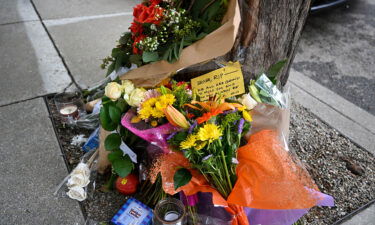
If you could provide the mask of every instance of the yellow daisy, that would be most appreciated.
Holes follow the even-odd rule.
[[[196,146],[196,143],[197,139],[196,135],[189,135],[185,140],[180,143],[180,148],[183,149],[188,149]]]
[[[220,138],[221,135],[222,137],[222,130],[217,125],[213,124],[205,124],[204,126],[200,128],[197,135],[200,141],[207,141],[210,143],[215,140]]]

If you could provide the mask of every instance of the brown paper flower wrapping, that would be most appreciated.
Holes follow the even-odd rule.
[[[224,55],[231,50],[235,42],[241,19],[239,6],[237,0],[230,0],[226,14],[223,19],[222,26],[208,35],[204,38],[183,49],[179,60],[173,63],[169,63],[166,61],[160,61],[142,66],[126,73],[120,76],[121,81],[128,79],[133,81],[137,86],[146,87],[154,87],[172,74],[184,68]]]

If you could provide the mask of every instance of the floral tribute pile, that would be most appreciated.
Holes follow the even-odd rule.
[[[257,118],[267,121],[267,116],[271,120],[272,115],[286,109],[285,97],[264,73],[256,80],[251,81],[246,94],[225,99],[221,98],[219,93],[206,101],[201,101],[199,96],[192,90],[189,82],[179,82],[168,80],[154,88],[146,89],[137,87],[129,80],[108,83],[105,89],[100,116],[102,128],[112,132],[105,140],[105,146],[109,153],[108,158],[111,162],[113,171],[121,177],[125,177],[135,171],[146,178],[138,197],[147,204],[152,205],[169,195],[174,195],[178,193],[188,210],[192,224],[200,224],[203,217],[206,224],[293,224],[312,207],[316,205],[333,205],[333,199],[329,196],[322,194],[304,169],[295,162],[295,158],[290,154],[285,141],[285,134],[278,129],[278,124],[283,121],[276,121],[276,126],[257,123]],[[146,154],[140,152],[136,153],[146,169],[141,171],[131,160],[121,149],[122,142],[131,144],[136,137],[145,141]]]
[[[220,55],[209,55],[215,50],[200,48],[184,58],[185,54],[179,59],[182,49],[201,39],[200,44],[206,40],[213,40],[211,32],[222,31],[218,37],[220,45],[228,44],[230,49],[238,31],[230,33],[234,37],[227,40],[222,36],[229,36],[227,30],[238,28],[239,21],[237,0],[201,0],[197,1],[169,0],[148,0],[136,6],[133,13],[134,19],[129,29],[119,40],[111,55],[103,60],[102,68],[106,68],[111,82],[106,84],[99,114],[101,127],[109,133],[104,139],[105,154],[99,153],[99,157],[105,155],[111,166],[112,175],[106,187],[115,186],[120,193],[131,195],[151,207],[168,196],[179,197],[186,207],[189,215],[189,224],[274,224],[286,225],[294,223],[312,207],[318,205],[333,206],[333,198],[321,193],[308,174],[288,148],[288,105],[287,98],[276,86],[276,76],[286,61],[278,62],[266,72],[250,82],[245,94],[241,88],[241,95],[224,98],[224,93],[216,93],[207,100],[200,97],[188,81],[176,81],[166,77],[180,69],[211,59]],[[120,80],[117,73],[122,70],[128,72],[122,78],[135,70],[142,71],[130,80]],[[218,30],[227,10],[233,14],[232,20]],[[181,63],[182,67],[171,67],[162,71],[165,64],[184,61],[182,58],[193,63]],[[155,78],[151,85],[162,82],[154,87],[144,88],[149,78]],[[151,67],[159,63],[147,64],[165,60],[164,64],[158,67]],[[192,58],[196,55],[208,55],[193,61]],[[81,193],[87,185],[85,182],[80,189]],[[229,86],[229,92],[233,91],[233,86]],[[138,188],[137,176],[141,182]],[[145,73],[149,74],[145,77],[141,77]]]

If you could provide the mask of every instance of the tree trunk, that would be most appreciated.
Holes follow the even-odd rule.
[[[227,59],[238,59],[238,52],[242,52],[240,58],[243,57],[243,68],[245,79],[245,83],[247,83],[258,74],[265,71],[268,67],[281,60],[288,59],[288,61],[278,76],[282,86],[287,82],[290,65],[294,58],[297,45],[306,19],[309,11],[311,0],[239,0],[241,9],[242,18],[242,22],[237,40],[231,53],[227,55]]]

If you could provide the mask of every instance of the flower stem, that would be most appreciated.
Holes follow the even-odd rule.
[[[226,176],[230,190],[227,191],[230,191],[232,190],[232,185],[228,169],[224,153],[225,152],[221,151],[221,155],[224,166],[224,171],[225,169]]]

